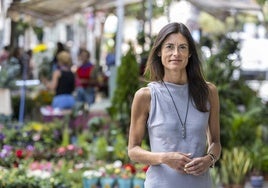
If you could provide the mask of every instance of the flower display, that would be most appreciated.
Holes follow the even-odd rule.
[[[146,165],[137,163],[138,164],[135,164],[136,173],[135,173],[134,177],[138,179],[145,179],[146,175],[146,171],[148,170],[149,166],[150,165]]]
[[[92,170],[87,170],[83,172],[83,177],[88,179],[99,178],[102,176],[102,172],[98,170],[90,169]]]
[[[100,173],[101,171],[102,177],[110,177],[114,178],[117,177],[118,173],[119,175],[120,169],[122,167],[117,166],[117,162],[113,162],[115,163],[111,163],[105,164],[106,165],[100,167],[99,169]]]
[[[56,156],[57,158],[74,159],[79,160],[79,159],[84,157],[84,153],[85,153],[81,147],[76,146],[72,144],[70,144],[65,147],[59,147],[56,151]]]
[[[126,164],[122,166],[120,170],[119,177],[125,179],[132,178],[134,175],[136,171],[134,166],[133,165],[129,163],[130,164]]]

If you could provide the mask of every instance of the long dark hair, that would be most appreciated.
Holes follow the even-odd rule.
[[[168,24],[162,28],[156,38],[149,55],[146,66],[144,74],[145,76],[149,76],[149,81],[162,81],[164,74],[164,68],[161,61],[161,57],[158,56],[164,41],[169,35],[176,33],[180,33],[185,37],[188,42],[189,46],[189,51],[191,55],[188,61],[186,68],[187,75],[188,79],[189,89],[189,94],[193,99],[197,109],[203,112],[207,112],[208,110],[207,104],[208,100],[208,96],[209,90],[202,71],[201,62],[198,55],[196,48],[195,43],[191,34],[187,27],[181,23],[174,22]]]

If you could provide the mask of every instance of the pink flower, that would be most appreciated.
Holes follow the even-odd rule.
[[[69,145],[68,144],[67,149],[71,151],[75,149],[75,146],[73,145]]]
[[[66,151],[67,150],[63,147],[59,147],[61,148],[58,148],[57,153],[61,155],[63,155]]]

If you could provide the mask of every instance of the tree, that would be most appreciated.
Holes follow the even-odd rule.
[[[122,59],[121,65],[118,68],[116,80],[116,87],[112,100],[112,104],[110,108],[108,108],[109,113],[114,120],[118,120],[120,124],[120,126],[126,134],[130,121],[131,106],[134,95],[139,86],[139,68],[134,52],[132,45],[130,45],[130,48],[126,54]]]

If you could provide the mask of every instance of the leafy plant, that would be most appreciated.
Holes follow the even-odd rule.
[[[221,129],[221,143],[223,147],[230,148],[247,144],[251,145],[254,141],[254,135],[250,133],[254,132],[257,126],[265,122],[265,117],[264,112],[265,106],[257,96],[255,91],[250,88],[243,79],[234,75],[240,71],[239,60],[239,41],[221,35],[215,38],[218,40],[213,42],[216,46],[216,53],[212,54],[206,61],[205,68],[205,74],[206,78],[217,86],[219,92],[221,113],[220,119]],[[211,45],[203,42],[204,46],[212,47]]]
[[[220,161],[221,168],[220,166],[221,179],[222,183],[226,184],[227,185],[234,184],[239,185],[237,184],[243,185],[245,182],[247,174],[250,172],[252,165],[252,160],[250,157],[250,153],[245,148],[241,147],[235,147],[229,150],[225,148],[223,151],[222,157]]]
[[[99,160],[108,160],[109,156],[108,146],[109,146],[108,142],[106,138],[107,137],[101,136],[97,138],[96,139],[94,142],[92,146],[93,146],[93,153],[96,159]]]
[[[122,59],[121,65],[118,68],[116,82],[116,88],[113,95],[112,99],[112,103],[110,108],[108,108],[108,111],[111,116],[114,120],[118,120],[124,131],[125,133],[127,129],[126,125],[127,126],[128,125],[130,121],[130,117],[131,105],[134,95],[139,86],[139,67],[135,56],[133,47],[130,44],[130,48],[126,54]]]
[[[254,143],[250,148],[251,156],[253,162],[252,171],[252,175],[262,175],[263,171],[263,167],[265,163],[268,163],[268,146],[266,145],[265,144],[261,136],[262,128],[260,125],[257,130],[256,139]],[[258,134],[259,133],[261,134]]]
[[[116,160],[120,160],[124,162],[127,162],[128,161],[127,148],[127,141],[123,135],[124,134],[118,134],[117,136],[116,134],[116,138],[115,141],[113,145],[114,149],[113,153],[114,157]]]

